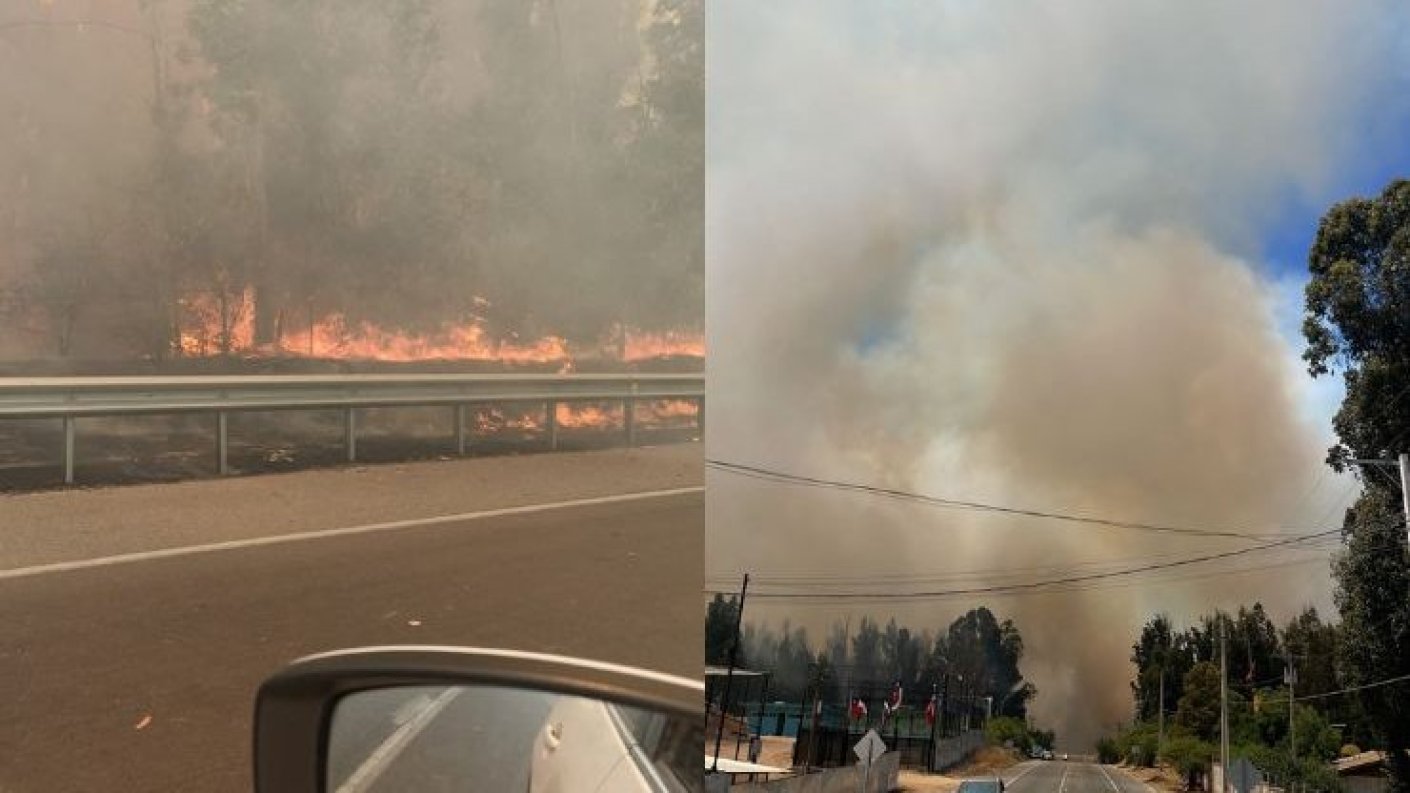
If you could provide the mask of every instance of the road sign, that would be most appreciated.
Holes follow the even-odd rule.
[[[862,764],[870,766],[886,752],[887,748],[884,742],[875,729],[870,729],[853,748],[854,753],[860,758]]]

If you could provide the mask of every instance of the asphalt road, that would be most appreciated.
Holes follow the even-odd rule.
[[[461,793],[467,790],[527,791],[534,749],[557,697],[545,693],[501,688],[460,686],[447,688],[394,689],[359,693],[342,701],[335,712],[330,739],[330,777],[338,793],[395,793],[412,790],[421,793]]]
[[[1027,761],[1004,772],[1005,793],[1152,793],[1148,787],[1115,768],[1110,768],[1094,763],[1071,761]]]
[[[582,655],[696,677],[699,669],[699,601],[703,564],[703,494],[697,492],[276,542],[232,545],[203,552],[128,556],[111,563],[67,557],[58,566],[0,569],[0,683],[4,692],[4,718],[0,720],[0,793],[51,793],[55,791],[250,791],[250,720],[253,692],[263,678],[296,656],[343,647],[398,643],[478,645]]]

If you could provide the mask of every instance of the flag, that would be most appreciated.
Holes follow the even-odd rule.
[[[850,713],[853,720],[860,720],[867,715],[867,707],[861,698],[853,698],[850,708]]]
[[[890,695],[885,704],[886,712],[889,714],[899,709],[902,701],[902,686],[899,679],[894,685]]]
[[[925,719],[928,725],[933,727],[936,723],[938,712],[938,708],[937,695],[933,693],[925,709]]]

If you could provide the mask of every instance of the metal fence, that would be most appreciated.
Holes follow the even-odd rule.
[[[704,427],[704,374],[552,375],[438,374],[432,375],[96,377],[22,378],[0,379],[0,419],[57,419],[63,423],[63,463],[65,484],[74,483],[76,419],[133,415],[209,413],[215,416],[215,454],[220,474],[228,474],[228,418],[232,412],[289,410],[340,409],[343,413],[343,443],[348,461],[356,461],[357,409],[402,406],[446,406],[452,409],[457,452],[464,455],[468,438],[467,409],[474,405],[529,402],[545,404],[545,431],[551,448],[557,448],[558,428],[555,418],[558,403],[589,402],[620,402],[623,406],[625,441],[632,446],[636,438],[636,405],[642,401],[689,400],[697,404],[697,427]]]

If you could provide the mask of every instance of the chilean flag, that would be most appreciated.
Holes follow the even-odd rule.
[[[860,720],[867,715],[867,708],[864,702],[859,698],[854,698],[851,704],[850,713],[853,720]]]
[[[902,686],[899,679],[894,685],[890,695],[885,704],[886,710],[888,714],[894,712],[900,708],[902,700]]]
[[[927,725],[931,726],[935,725],[938,713],[938,708],[937,695],[933,693],[925,709],[925,718]]]

